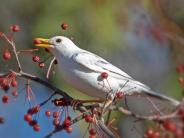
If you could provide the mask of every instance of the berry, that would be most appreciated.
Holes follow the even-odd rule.
[[[53,121],[53,125],[56,126],[58,126],[60,122],[58,118],[55,118]]]
[[[168,120],[167,120],[163,123],[163,127],[167,130],[174,132],[176,131],[176,127],[175,123]]]
[[[85,121],[89,123],[92,123],[93,121],[93,119],[91,115],[86,115],[85,117]]]
[[[0,38],[3,36],[3,32],[0,32]]]
[[[37,121],[35,120],[31,120],[29,123],[30,126],[33,126],[37,124]]]
[[[34,108],[29,108],[31,109],[28,109],[27,113],[31,115],[34,114]]]
[[[11,58],[11,52],[10,54],[9,50],[5,50],[3,54],[3,55],[4,60],[10,60]]]
[[[54,112],[53,114],[53,118],[58,118],[60,115],[60,113],[58,112]]]
[[[33,56],[32,59],[34,62],[39,62],[40,58],[39,56]]]
[[[182,65],[176,67],[176,71],[179,73],[183,73],[184,71],[184,66]]]
[[[103,79],[107,79],[108,77],[108,73],[104,72],[102,74],[101,72],[101,76]]]
[[[3,124],[5,121],[3,117],[0,117],[0,124]]]
[[[52,115],[51,111],[46,111],[45,114],[48,118],[49,117]]]
[[[61,26],[62,29],[65,30],[69,28],[67,27],[69,27],[67,23],[62,23]]]
[[[17,87],[18,84],[16,80],[15,79],[11,81],[11,86],[13,87]]]
[[[40,40],[36,39],[34,39],[33,43],[36,44],[41,44],[42,42]]]
[[[63,123],[65,127],[69,127],[71,125],[71,121],[69,119],[65,119]]]
[[[33,127],[34,131],[38,132],[39,130],[40,132],[40,126],[37,124],[36,123]]]
[[[151,137],[155,135],[154,134],[153,128],[152,130],[151,128],[147,130],[145,134],[146,134],[147,137]]]
[[[19,32],[20,31],[20,27],[17,25],[11,25],[10,28],[13,32]]]
[[[9,102],[9,97],[5,95],[2,97],[2,102],[5,104]]]
[[[42,61],[40,64],[39,62],[39,67],[41,68],[45,67],[45,65]]]
[[[65,128],[65,129],[67,133],[71,133],[73,131],[72,127],[69,127]]]
[[[34,113],[38,113],[40,110],[40,106],[38,105],[34,107],[33,110]]]
[[[155,133],[154,131],[154,138],[160,138],[160,132],[156,131]]]
[[[118,99],[122,99],[124,96],[123,92],[118,92],[117,91],[116,96]]]
[[[30,114],[26,114],[25,116],[24,114],[24,120],[27,122],[31,122],[32,120],[32,116]]]
[[[15,90],[12,91],[12,96],[17,97],[18,96],[18,92]]]
[[[89,134],[92,135],[96,135],[96,133],[95,129],[91,128],[89,131]]]
[[[179,84],[183,85],[184,83],[184,78],[182,77],[180,77],[178,78]]]
[[[89,138],[96,138],[96,135],[89,135]]]

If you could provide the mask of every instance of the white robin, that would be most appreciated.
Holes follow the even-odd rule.
[[[69,38],[62,36],[56,36],[49,39],[38,38],[34,39],[38,42],[34,45],[41,47],[49,49],[56,58],[59,66],[59,69],[61,73],[63,78],[69,85],[82,92],[93,97],[97,97],[101,99],[113,98],[117,92],[122,92],[126,95],[131,95],[135,93],[144,93],[157,98],[162,99],[169,101],[174,105],[178,105],[179,102],[171,98],[152,91],[149,87],[142,83],[134,79],[126,73],[102,58],[88,51],[82,49],[75,45]]]

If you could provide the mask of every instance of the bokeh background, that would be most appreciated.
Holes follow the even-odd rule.
[[[155,90],[180,100],[182,95],[182,90],[178,83],[178,75],[175,70],[177,66],[184,63],[184,42],[183,38],[184,20],[184,0],[118,0],[114,1],[108,0],[55,0],[51,1],[41,0],[37,1],[29,0],[0,0],[0,31],[9,32],[9,26],[13,24],[17,24],[21,27],[21,31],[15,37],[18,49],[26,49],[34,47],[32,41],[36,37],[42,37],[49,38],[55,35],[64,35],[69,37],[80,47],[100,55],[132,76],[148,85]],[[17,99],[13,100],[7,105],[0,104],[0,115],[5,117],[6,121],[5,125],[0,125],[0,137],[3,138],[41,138],[53,129],[52,125],[52,120],[44,117],[44,110],[52,107],[52,105],[46,105],[40,114],[39,121],[41,125],[41,132],[36,133],[23,121],[23,117],[29,105],[25,103],[25,93],[21,90],[24,86],[24,80],[19,83],[20,96]],[[132,118],[127,118],[115,113],[115,117],[119,119],[117,125],[119,128],[121,136],[125,138],[139,138],[145,130],[145,126],[139,122],[135,123]],[[31,55],[22,55],[21,61],[25,71],[44,77],[46,69],[40,69],[37,64],[33,64]],[[53,74],[50,81],[59,87],[69,92],[70,95],[80,97],[83,99],[90,98],[79,93],[63,82],[61,78]],[[59,133],[53,136],[53,138],[65,137],[76,138],[81,138],[84,134],[84,128],[87,128],[86,124],[80,123],[73,126],[74,132],[69,135],[64,132]],[[39,102],[50,95],[50,91],[43,87],[33,83],[32,88]],[[0,72],[4,71],[8,68],[14,68],[14,62],[8,65],[1,59]],[[64,22],[69,23],[69,29],[62,31],[60,25]],[[1,39],[0,46],[0,53],[8,47]],[[44,51],[40,50],[37,54],[43,58],[48,56]],[[139,130],[135,129],[136,125],[139,125]],[[0,97],[5,93],[1,90]],[[58,74],[57,67],[55,74]],[[140,108],[143,106],[141,103]],[[76,114],[72,112],[71,114]]]

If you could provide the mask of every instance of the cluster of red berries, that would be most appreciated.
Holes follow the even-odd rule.
[[[40,127],[36,119],[35,121],[33,118],[33,115],[39,112],[40,110],[40,106],[38,105],[34,107],[29,109],[30,110],[28,110],[26,115],[24,115],[24,119],[32,128],[33,126],[33,130],[37,132],[40,131]]]
[[[84,120],[88,123],[93,123],[94,122],[93,115],[84,115]]]
[[[160,138],[160,132],[158,131],[154,131],[154,130],[150,128],[146,130],[148,131],[145,132],[145,137],[148,138]]]
[[[160,126],[161,127],[163,128],[158,131],[155,131],[152,129],[151,128],[146,131],[145,133],[145,137],[148,138],[162,138],[160,137],[167,138],[173,138],[171,137],[179,138],[183,138],[184,136],[184,130],[183,132],[184,126],[184,109],[182,108],[180,109],[179,109],[177,114],[179,117],[181,121],[176,124],[176,122],[175,121],[170,119],[162,121],[159,122]]]
[[[48,111],[45,112],[46,117],[51,117],[52,115],[53,119],[53,124],[56,128],[57,127],[60,125],[60,117],[61,113],[57,111],[56,111],[52,113],[52,112],[48,110]],[[63,125],[65,130],[67,133],[71,133],[72,132],[72,128],[70,127],[71,123],[71,117],[69,116],[67,116],[63,122],[63,124],[61,125]]]
[[[7,92],[10,88],[11,87],[13,88],[12,93],[11,92],[12,96],[17,97],[18,95],[17,89],[18,85],[18,83],[16,79],[16,75],[12,73],[11,73],[9,74],[8,75],[4,77],[0,77],[0,89],[1,89]],[[9,101],[9,97],[8,95],[4,95],[2,98],[2,102],[4,103],[8,103]]]
[[[67,133],[71,133],[73,129],[72,128],[71,126],[70,128],[71,124],[71,117],[69,116],[67,117],[66,118],[63,122],[63,124],[64,128]]]
[[[38,65],[40,68],[44,68],[45,67],[45,63],[44,62],[40,62],[40,57],[36,55],[32,57],[33,62],[35,62],[40,63]]]
[[[96,108],[92,109],[92,114],[88,114],[84,115],[84,118],[85,122],[86,122],[90,124],[94,123],[94,114],[98,113],[97,112]],[[90,128],[88,132],[89,134],[89,138],[96,138],[96,134],[97,134],[95,129],[94,128]]]

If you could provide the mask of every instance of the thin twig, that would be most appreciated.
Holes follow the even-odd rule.
[[[17,52],[16,47],[14,42],[8,39],[8,38],[4,33],[3,36],[11,46],[12,46],[13,50],[16,60],[18,67],[18,71],[21,72],[22,70],[19,58]]]
[[[48,68],[46,75],[46,78],[49,79],[49,77],[51,70],[53,64],[56,58],[54,57],[51,61]]]

